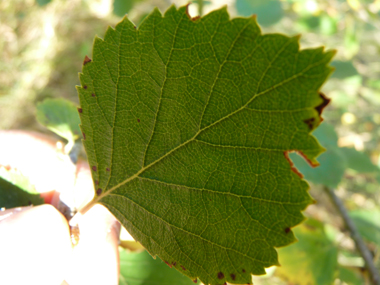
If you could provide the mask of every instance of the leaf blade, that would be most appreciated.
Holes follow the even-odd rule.
[[[78,87],[82,111],[82,129],[86,136],[84,143],[93,172],[93,179],[98,182],[101,195],[97,199],[115,215],[135,238],[141,242],[152,255],[156,254],[193,279],[197,277],[206,284],[222,284],[226,282],[251,283],[250,274],[265,274],[264,268],[277,263],[277,254],[274,247],[287,245],[295,239],[289,228],[303,221],[301,211],[311,202],[306,183],[293,173],[284,153],[291,150],[301,151],[311,162],[323,149],[309,133],[321,120],[317,108],[322,101],[317,91],[332,69],[326,67],[333,54],[320,49],[299,51],[298,39],[277,35],[262,36],[254,18],[230,20],[225,8],[193,21],[188,17],[185,6],[179,9],[172,7],[162,17],[158,10],[153,11],[137,29],[126,19],[106,32],[105,40],[95,39],[94,59],[85,65],[80,76],[82,87]],[[306,118],[316,123],[310,127],[305,122]],[[297,62],[290,69],[288,63]]]

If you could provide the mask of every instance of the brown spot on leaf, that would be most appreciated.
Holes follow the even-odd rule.
[[[86,137],[86,136],[84,132],[82,132],[83,138],[85,141]]]
[[[219,272],[217,276],[219,280],[220,279],[223,279],[224,278],[224,274],[221,272]]]
[[[96,166],[92,166],[92,170],[95,171],[97,171],[97,167]]]
[[[183,269],[182,270],[186,271],[186,268],[182,265],[179,266]]]
[[[91,62],[91,60],[86,54],[84,61],[83,60],[83,65],[85,65],[90,62]]]
[[[110,170],[110,168],[106,168],[106,171],[109,172]]]
[[[96,193],[98,196],[101,195],[102,191],[101,187],[100,189],[99,187],[96,191]]]
[[[140,123],[140,119],[136,119],[138,120],[136,121]]]
[[[95,93],[90,94],[93,96],[91,97],[95,97],[96,96]]]
[[[289,233],[290,232],[290,228],[288,227],[287,228],[286,227],[284,231],[286,232],[284,233]]]
[[[192,281],[195,283],[197,283],[198,282],[197,278]]]
[[[84,85],[83,88],[86,89],[87,89],[87,85]]]
[[[234,274],[230,274],[230,275],[233,281],[234,280],[236,279],[236,275]]]
[[[167,261],[163,261],[171,268],[172,268],[172,265]]]
[[[78,112],[81,113],[83,112],[82,108],[78,108]]]
[[[307,125],[310,131],[311,130],[313,129],[313,123],[315,120],[315,118],[308,118],[310,119],[305,119],[304,121]]]
[[[245,273],[247,271],[244,269],[242,269],[242,272]]]
[[[177,263],[175,261],[171,263],[173,264],[171,265],[176,266]]]
[[[321,104],[316,107],[315,108],[315,109],[318,113],[320,116],[324,108],[328,105],[331,100],[332,99],[327,98],[326,95],[321,92],[319,94],[320,98],[324,101]]]
[[[99,185],[99,181],[97,179],[95,182],[96,185]]]

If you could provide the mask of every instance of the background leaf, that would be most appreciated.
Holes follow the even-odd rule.
[[[326,148],[326,152],[322,153],[318,158],[319,166],[315,167],[310,166],[310,164],[306,162],[304,158],[295,153],[290,153],[289,156],[297,169],[303,174],[305,179],[316,184],[320,184],[335,188],[340,182],[347,167],[346,156],[341,151],[337,144],[338,137],[332,125],[330,125],[324,122],[312,133],[318,140],[322,146]]]
[[[21,172],[14,168],[9,169],[9,170],[4,167],[0,167],[0,177],[6,180],[16,186],[31,194],[38,194],[38,193],[35,188],[30,181],[28,177],[24,176]]]
[[[360,276],[359,274],[348,268],[341,266],[339,266],[339,279],[349,285],[359,285],[366,284],[363,282],[365,282]]]
[[[39,194],[32,194],[25,191],[21,189],[15,185],[0,177],[0,208],[10,208],[26,206],[32,205],[40,205],[44,203],[44,201]]]
[[[128,13],[132,8],[136,0],[114,0],[113,3],[113,13],[118,16],[122,17]]]
[[[69,141],[72,145],[75,140],[79,138],[81,132],[79,127],[80,121],[77,108],[74,103],[64,99],[59,98],[57,99],[46,99],[42,102],[37,105],[37,111],[36,116],[39,123],[46,127],[50,130]]]
[[[190,19],[185,7],[178,9],[171,7],[163,17],[156,8],[137,29],[126,18],[113,29],[108,29],[104,40],[95,38],[92,61],[85,62],[78,92],[80,96],[82,128],[85,138],[84,143],[99,197],[94,200],[103,204],[119,219],[124,226],[152,255],[156,255],[192,279],[199,278],[204,284],[251,283],[251,274],[265,274],[264,268],[278,263],[275,248],[294,242],[294,236],[289,229],[303,220],[301,212],[311,201],[306,183],[293,172],[284,154],[291,150],[301,151],[314,164],[322,149],[310,132],[321,121],[320,109],[327,101],[317,92],[331,71],[327,65],[335,52],[325,52],[322,48],[299,51],[298,37],[289,38],[282,35],[261,35],[254,18],[230,20],[225,8],[215,11],[200,19]]]
[[[338,249],[330,239],[326,235],[324,229],[323,224],[318,221],[311,219],[309,219],[301,225],[295,228],[294,232],[299,241],[291,246],[279,249],[279,256],[281,267],[276,268],[276,273],[284,277],[292,284],[307,285],[329,285],[333,284],[338,263],[337,264]]]
[[[159,258],[153,259],[151,255],[145,251],[139,252],[129,252],[125,250],[120,250],[120,272],[119,285],[193,285],[194,282],[176,270],[170,267]]]
[[[367,154],[358,151],[354,148],[349,148],[345,147],[340,149],[345,157],[347,162],[347,167],[352,169],[360,173],[364,173],[379,172],[380,170],[377,166],[374,165],[370,159]]]
[[[283,11],[281,2],[277,0],[236,0],[236,8],[239,14],[243,16],[248,16],[257,15],[258,20],[259,24],[265,26],[269,26],[279,21],[283,16]]]
[[[358,229],[359,233],[367,240],[376,244],[380,244],[380,210],[356,210],[349,213],[355,224]]]
[[[337,78],[342,79],[349,77],[354,76],[359,74],[356,69],[353,65],[352,61],[332,61],[331,65],[336,68],[333,74],[332,75],[333,78]]]

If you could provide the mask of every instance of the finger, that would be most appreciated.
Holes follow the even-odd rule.
[[[12,209],[6,211],[0,212],[0,250],[1,254],[0,263],[1,272],[0,279],[0,284],[37,284],[58,285],[62,282],[65,270],[64,269],[68,262],[72,251],[69,229],[66,219],[51,205],[42,205],[35,207],[28,207]]]
[[[119,267],[119,260],[118,245],[119,241],[120,225],[110,212],[103,205],[96,205],[82,216],[79,222],[80,237],[78,245],[74,248],[73,255],[73,261],[71,264],[71,268],[68,273],[66,280],[70,285],[95,284],[101,285],[105,284],[114,285],[118,285]]]

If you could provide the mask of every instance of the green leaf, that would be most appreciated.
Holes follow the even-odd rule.
[[[318,139],[322,146],[326,148],[326,151],[317,158],[320,164],[318,167],[313,167],[305,161],[305,159],[295,153],[288,154],[290,158],[300,173],[302,173],[305,179],[315,184],[322,184],[334,188],[339,184],[347,167],[346,158],[337,144],[338,137],[333,126],[323,122],[312,134]]]
[[[187,285],[194,285],[194,282],[166,264],[160,258],[153,259],[151,255],[145,251],[137,253],[133,252],[128,252],[125,250],[120,250],[120,272],[119,285]]]
[[[82,130],[85,135],[84,143],[99,197],[94,200],[106,206],[119,220],[134,238],[142,244],[153,257],[157,255],[193,280],[198,277],[204,284],[251,283],[251,274],[265,274],[264,268],[278,263],[275,247],[285,246],[295,240],[289,228],[304,220],[301,211],[312,201],[307,191],[308,185],[293,172],[284,154],[291,150],[301,151],[311,162],[316,163],[316,157],[323,150],[309,131],[321,122],[320,111],[326,102],[317,92],[331,71],[327,65],[334,53],[321,48],[299,51],[298,37],[291,38],[278,34],[262,35],[254,18],[239,18],[230,20],[225,7],[199,19],[190,19],[184,6],[179,10],[172,6],[163,16],[156,8],[137,29],[126,18],[113,29],[109,27],[104,40],[95,38],[92,61],[87,60],[80,75],[81,87],[77,87],[80,99]]]
[[[365,282],[357,272],[356,272],[352,269],[346,267],[340,266],[339,267],[339,279],[345,283],[345,284],[352,285],[360,285],[365,284]]]
[[[132,8],[136,0],[114,0],[113,3],[113,13],[118,16],[122,17],[126,15]]]
[[[79,138],[81,132],[79,127],[80,121],[77,108],[73,103],[67,100],[60,98],[56,99],[46,99],[42,102],[37,105],[37,111],[36,116],[38,122],[60,136],[66,139],[71,144],[73,144],[75,140]]]
[[[377,245],[380,245],[380,210],[356,210],[349,213],[360,233],[365,239]]]
[[[379,172],[380,170],[376,165],[374,165],[370,159],[367,154],[358,151],[354,148],[343,147],[345,148],[341,148],[341,150],[347,161],[347,166],[352,169],[360,173],[364,173]]]
[[[331,285],[334,281],[338,263],[337,264],[338,249],[330,239],[326,235],[324,231],[323,224],[315,220],[309,219],[300,226],[294,229],[294,233],[298,239],[298,242],[288,247],[279,249],[279,256],[281,267],[276,268],[276,273],[288,280],[290,284],[309,285]]]
[[[354,66],[352,62],[353,61],[334,61],[330,64],[336,69],[332,75],[332,77],[340,79],[343,79],[348,77],[355,76],[359,74],[357,70]]]
[[[320,184],[325,185],[329,187],[334,188],[339,184],[344,174],[346,167],[346,163],[345,158],[337,147],[331,149],[327,149],[323,154],[318,157],[318,160],[320,164],[318,167],[313,167],[308,164],[305,159],[295,153],[288,154],[291,160],[292,160],[295,166],[304,177],[307,180],[315,184]]]
[[[39,205],[44,203],[44,201],[39,194],[31,194],[21,189],[15,185],[8,181],[0,177],[0,208],[10,208],[26,206],[33,204],[34,205]]]
[[[36,3],[39,4],[37,5],[41,7],[46,5],[50,3],[52,0],[36,0]]]
[[[280,21],[283,16],[283,11],[281,2],[277,0],[236,0],[236,7],[238,14],[244,16],[248,16],[257,15],[259,24],[265,26],[269,26],[274,24]]]
[[[13,168],[8,170],[4,167],[0,167],[0,178],[2,178],[13,184],[18,187],[27,192],[31,194],[38,194],[34,186],[30,181],[28,177],[24,176],[19,170]]]

